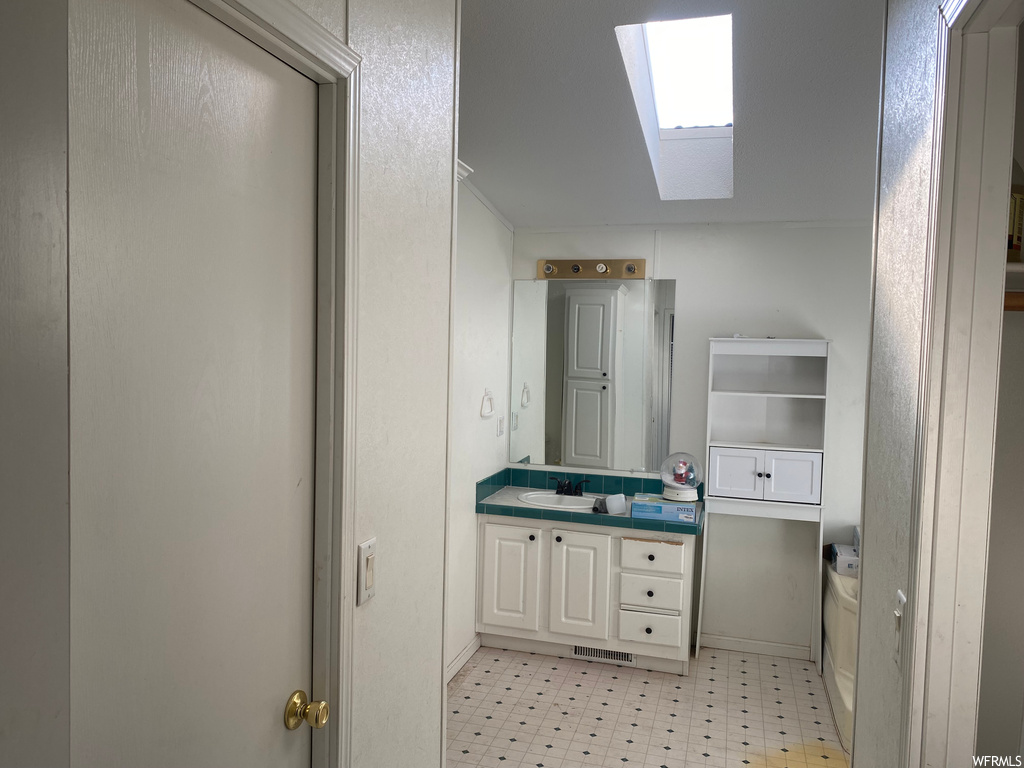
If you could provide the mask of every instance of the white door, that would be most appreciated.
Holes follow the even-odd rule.
[[[591,638],[608,639],[609,629],[610,536],[605,535],[553,530],[551,547],[550,602],[549,627],[551,631]]]
[[[599,380],[567,380],[565,384],[563,412],[563,465],[574,466],[611,468],[613,459],[612,434],[612,386]]]
[[[821,478],[822,454],[814,452],[776,451],[765,451],[764,472],[764,500],[819,504],[821,497]]]
[[[539,529],[499,525],[484,525],[484,547],[481,600],[481,623],[537,631],[539,623],[539,552],[541,533]]]
[[[615,337],[617,332],[616,311],[617,293],[611,290],[606,291],[584,290],[576,292],[569,291],[566,295],[566,326],[565,377],[569,379],[597,379],[612,380],[614,373],[612,369],[613,364]]]
[[[288,731],[282,722],[286,698],[297,688],[309,692],[311,682],[317,86],[185,0],[75,0],[70,3],[69,76],[69,193],[71,685],[71,750],[73,766],[310,766],[311,728]]]
[[[764,495],[763,484],[764,451],[748,449],[712,447],[710,453],[707,494],[713,496],[754,499],[762,499]]]

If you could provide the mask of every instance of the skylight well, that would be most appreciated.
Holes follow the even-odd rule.
[[[733,113],[732,16],[720,16],[644,23],[622,26],[615,29],[661,199],[676,200],[732,198],[733,192]]]
[[[731,126],[733,119],[732,79],[732,16],[723,16],[645,23],[644,27],[654,96],[660,129]]]

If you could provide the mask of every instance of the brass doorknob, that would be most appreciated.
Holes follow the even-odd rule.
[[[329,707],[326,701],[317,701],[309,702],[306,693],[301,690],[296,690],[288,699],[284,714],[285,725],[290,730],[298,729],[304,720],[315,728],[323,728],[329,717]]]

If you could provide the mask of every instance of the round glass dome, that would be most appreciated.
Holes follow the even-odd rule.
[[[663,496],[667,499],[682,501],[696,501],[698,497],[698,487],[703,481],[703,471],[696,457],[688,453],[680,452],[671,455],[662,463],[660,473],[664,487]]]

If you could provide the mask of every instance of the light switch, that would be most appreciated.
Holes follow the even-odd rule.
[[[504,432],[504,416],[499,416],[497,420],[497,437],[503,436]]]
[[[358,550],[357,583],[357,606],[363,604],[373,597],[375,593],[375,561],[376,539],[374,538],[359,545]]]

